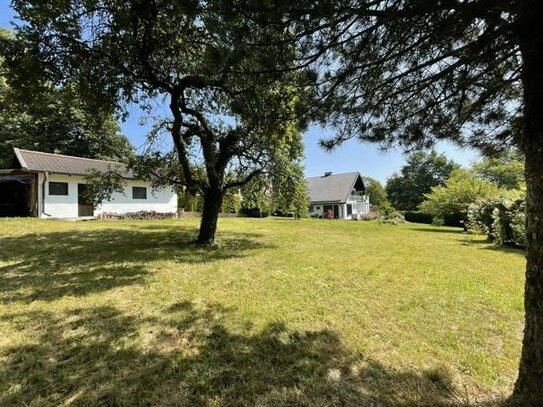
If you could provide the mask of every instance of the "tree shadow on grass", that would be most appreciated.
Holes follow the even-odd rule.
[[[248,251],[267,246],[258,240],[258,235],[246,233],[229,233],[222,235],[219,248],[196,247],[193,243],[196,233],[196,229],[181,229],[173,225],[159,230],[133,229],[91,229],[84,231],[77,230],[6,237],[0,238],[0,262],[7,264],[0,267],[0,302],[54,300],[64,296],[79,296],[95,292],[101,292],[125,285],[141,284],[152,270],[151,262],[158,260],[167,260],[182,264],[192,264],[205,263],[245,256]]]
[[[461,234],[465,233],[463,229],[462,228],[458,228],[442,227],[434,226],[436,227],[417,227],[413,228],[414,230],[424,232],[438,233],[445,234]]]
[[[483,239],[473,240],[475,239],[466,238],[462,240],[462,244],[470,246],[471,245],[476,246],[480,249],[510,254],[512,255],[525,256],[526,254],[525,250],[521,248],[510,246],[504,245],[500,245],[493,241],[487,238]],[[477,235],[480,237],[483,235]]]
[[[491,242],[487,241],[487,246],[480,248],[484,250],[497,251],[511,255],[519,256],[524,257],[526,256],[526,252],[524,249],[518,248],[513,247],[501,246],[494,244]]]
[[[337,335],[330,331],[306,332],[292,331],[280,323],[275,323],[256,333],[246,329],[231,329],[227,324],[230,311],[218,305],[199,306],[189,302],[180,302],[163,311],[160,317],[146,318],[122,313],[113,307],[101,307],[78,309],[53,314],[36,311],[5,316],[0,323],[9,324],[10,332],[24,331],[27,340],[3,347],[0,369],[0,405],[65,405],[293,405],[322,406],[341,405],[364,406],[456,406],[467,405],[454,387],[450,373],[444,368],[403,371],[387,368],[378,362],[355,355],[343,346]]]

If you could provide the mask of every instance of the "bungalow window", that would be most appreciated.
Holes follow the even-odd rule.
[[[136,186],[132,187],[132,198],[135,199],[147,199],[147,191],[146,187],[134,187]]]
[[[68,195],[68,183],[64,182],[49,182],[49,195],[53,195],[66,196]]]

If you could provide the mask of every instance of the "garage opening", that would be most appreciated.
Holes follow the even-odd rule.
[[[0,217],[22,217],[37,216],[37,180],[35,174],[15,174],[13,175],[0,175]]]

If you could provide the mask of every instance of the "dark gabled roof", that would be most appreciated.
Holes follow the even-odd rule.
[[[309,178],[307,179],[308,191],[311,202],[346,202],[348,197],[355,185],[364,190],[365,188],[361,176],[359,172],[350,172],[352,173],[333,174]]]
[[[36,151],[14,148],[14,152],[16,160],[19,164],[21,169],[33,172],[44,172],[74,175],[86,175],[92,171],[106,172],[110,171],[114,171],[126,178],[133,178],[132,172],[128,170],[125,164],[109,161],[77,157],[65,155],[40,152]]]

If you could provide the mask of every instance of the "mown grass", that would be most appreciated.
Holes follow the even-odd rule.
[[[508,394],[514,381],[522,332],[522,293],[524,258],[521,252],[497,250],[479,237],[466,235],[455,229],[416,225],[382,225],[371,222],[275,219],[221,219],[217,249],[198,248],[191,244],[197,233],[197,220],[114,222],[70,222],[23,219],[0,221],[0,405],[326,405],[381,406],[496,405]]]

